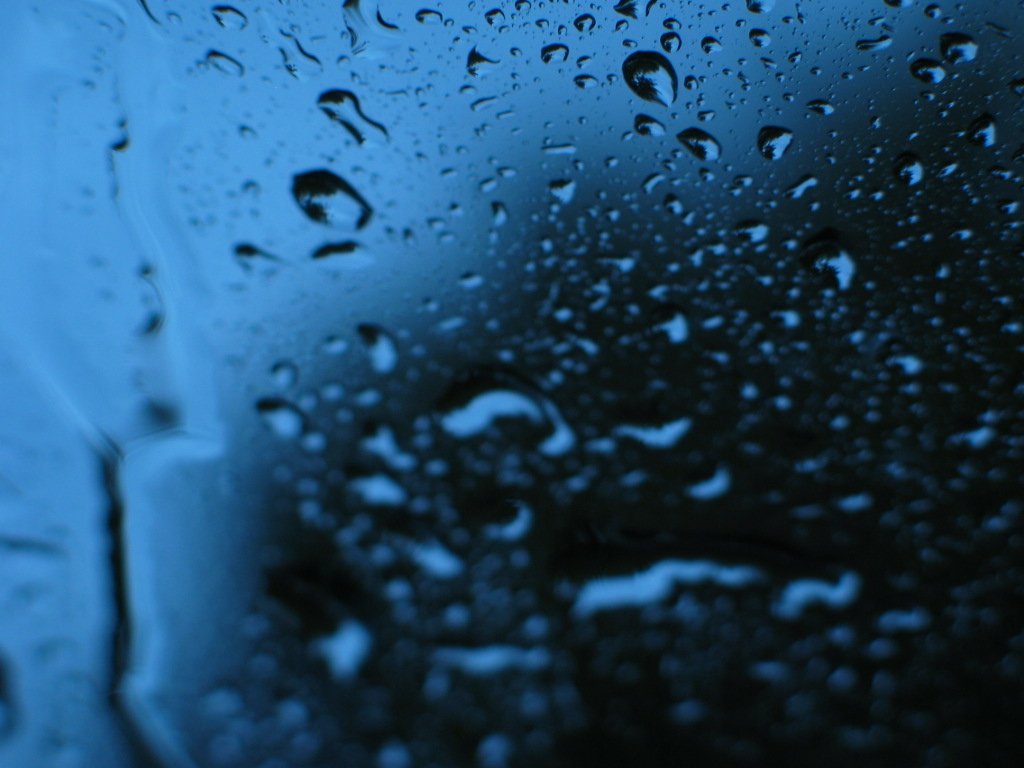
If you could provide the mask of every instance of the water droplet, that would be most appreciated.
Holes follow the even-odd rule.
[[[766,126],[759,131],[757,145],[760,152],[767,160],[778,160],[786,153],[794,138],[792,131],[782,127],[774,126]]]
[[[614,6],[614,10],[618,13],[624,16],[635,19],[637,18],[636,8],[637,0],[621,0]]]
[[[560,179],[551,182],[548,187],[551,194],[561,203],[566,204],[572,200],[575,194],[576,188],[576,182],[571,180]]]
[[[417,21],[423,24],[443,24],[443,17],[441,13],[433,9],[422,9],[416,12],[415,17]]]
[[[941,63],[935,60],[926,58],[921,58],[916,60],[911,64],[910,69],[912,75],[923,82],[930,84],[936,84],[942,82],[946,76],[946,72]]]
[[[940,37],[940,49],[944,58],[951,63],[956,64],[973,61],[976,57],[978,52],[978,45],[970,36],[960,33],[946,33]]]
[[[600,84],[596,77],[589,75],[579,75],[574,78],[574,84],[582,90],[587,90],[595,87]]]
[[[753,13],[767,13],[774,9],[775,0],[746,0],[746,5],[748,10]]]
[[[878,50],[884,50],[890,47],[893,41],[891,37],[886,34],[874,39],[862,39],[857,41],[855,46],[858,51],[867,52]]]
[[[972,122],[967,131],[967,137],[970,142],[978,146],[987,147],[991,147],[995,145],[996,141],[996,123],[994,117],[989,114],[983,114]]]
[[[206,54],[205,63],[209,66],[223,73],[240,77],[244,75],[244,66],[236,59],[224,53],[215,50],[211,50]]]
[[[831,103],[824,99],[812,99],[807,104],[808,109],[812,112],[824,116],[828,116],[834,113],[835,109]]]
[[[634,93],[642,99],[668,106],[676,99],[678,81],[676,73],[672,65],[663,54],[652,51],[640,51],[630,55],[624,62],[622,70],[627,84]]]
[[[552,44],[543,47],[541,51],[541,58],[544,63],[550,63],[554,62],[558,63],[565,62],[569,55],[569,48],[562,44]]]
[[[469,53],[467,57],[467,72],[473,77],[485,75],[490,70],[494,68],[499,62],[488,58],[482,54],[474,47]]]
[[[644,114],[638,114],[634,121],[634,128],[637,134],[644,136],[650,136],[659,137],[665,135],[665,129],[664,125],[654,118]]]
[[[749,38],[751,42],[755,47],[762,48],[770,45],[771,39],[769,33],[763,29],[752,29],[749,33]]]
[[[906,153],[901,155],[897,158],[894,170],[897,179],[908,187],[917,185],[923,180],[924,174],[924,168],[919,158],[915,155],[911,153]]]
[[[757,244],[762,242],[767,239],[769,232],[769,227],[762,222],[754,220],[748,220],[738,223],[733,231],[745,242],[753,244]]]
[[[271,397],[257,400],[256,408],[268,428],[280,438],[289,440],[297,438],[305,431],[305,416],[295,405],[281,398]]]
[[[594,16],[590,14],[582,14],[575,19],[573,23],[578,32],[588,32],[594,29],[596,22],[596,20]]]
[[[282,360],[275,363],[272,367],[270,373],[275,386],[279,389],[283,390],[293,388],[298,380],[299,372],[298,367],[292,362],[288,360]]]
[[[840,245],[838,233],[831,229],[826,229],[814,236],[805,243],[802,253],[802,262],[814,272],[827,278],[836,287],[843,291],[850,287],[856,271],[856,266],[850,254]]]
[[[680,50],[682,46],[682,42],[680,36],[674,32],[667,32],[661,36],[660,43],[663,50],[668,53],[674,53]]]
[[[716,38],[709,36],[702,38],[700,45],[705,54],[709,54],[717,52],[722,49],[722,44]]]
[[[398,349],[394,339],[387,331],[378,325],[368,324],[361,324],[357,326],[357,331],[369,355],[371,366],[376,373],[385,374],[392,372],[396,367],[398,360]]]
[[[292,192],[294,198],[300,207],[312,221],[333,227],[361,229],[367,225],[373,214],[372,209],[362,196],[345,180],[328,170],[320,169],[297,174],[293,177]]]
[[[677,134],[677,140],[681,143],[698,159],[704,161],[716,161],[721,155],[721,146],[710,134],[703,130],[695,127],[691,127]]]
[[[472,373],[453,384],[438,404],[439,418],[442,427],[448,434],[460,439],[476,438],[499,428],[503,423],[518,422],[541,428],[544,434],[539,446],[541,453],[549,456],[562,455],[569,451],[575,443],[575,437],[555,406],[529,383],[506,371],[483,370]]]
[[[214,18],[221,27],[236,30],[244,29],[248,25],[248,20],[244,13],[234,7],[227,5],[217,5],[212,8],[212,13]]]
[[[333,121],[337,122],[348,131],[359,144],[363,144],[366,140],[366,134],[370,131],[375,131],[385,140],[389,138],[388,130],[381,124],[368,117],[364,112],[356,95],[348,90],[332,89],[324,92],[318,97],[318,104],[322,111]]]
[[[313,260],[319,260],[340,255],[350,255],[356,252],[359,246],[358,242],[352,241],[336,242],[326,243],[318,247],[312,254]]]

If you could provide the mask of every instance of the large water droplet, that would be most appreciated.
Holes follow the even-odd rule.
[[[310,219],[319,223],[335,227],[360,229],[366,226],[373,214],[372,208],[360,194],[346,181],[332,172],[324,169],[319,169],[297,174],[293,179],[292,191],[294,199]]]
[[[703,161],[715,161],[721,156],[721,146],[710,134],[703,130],[695,127],[691,127],[677,134],[677,140],[697,158]]]
[[[645,100],[659,103],[668,107],[676,98],[678,82],[676,73],[672,65],[664,55],[653,51],[640,51],[629,55],[623,65],[623,74],[627,84],[636,95]]]
[[[970,36],[960,33],[948,33],[942,35],[940,39],[940,49],[944,58],[951,63],[956,64],[973,61],[976,57],[978,52],[978,45]]]
[[[767,126],[760,130],[757,141],[757,145],[760,152],[767,160],[778,160],[786,153],[793,140],[793,132],[785,128],[776,126]]]

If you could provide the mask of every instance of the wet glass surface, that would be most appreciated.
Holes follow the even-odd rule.
[[[109,768],[725,765],[1014,765],[1024,748],[1018,722],[1024,701],[1024,211],[1024,4],[1016,0],[929,4],[918,0],[667,2],[240,0],[231,5],[189,0],[21,1],[1,28],[4,233],[0,279],[0,766]]]

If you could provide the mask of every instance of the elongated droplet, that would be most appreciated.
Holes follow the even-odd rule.
[[[313,221],[333,227],[361,229],[366,226],[373,214],[372,209],[365,199],[345,180],[328,170],[320,169],[297,174],[293,179],[292,192],[297,203],[307,216]]]
[[[710,134],[696,127],[691,127],[678,134],[677,139],[698,159],[704,161],[716,161],[721,155],[721,146]]]

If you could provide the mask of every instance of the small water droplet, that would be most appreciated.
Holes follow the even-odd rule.
[[[394,338],[382,327],[372,324],[361,324],[357,326],[357,331],[369,355],[371,366],[376,373],[385,374],[392,372],[396,367],[398,360],[398,349]]]
[[[300,207],[311,220],[328,226],[344,228],[352,227],[360,229],[366,226],[373,214],[372,208],[358,192],[345,180],[328,170],[320,169],[297,174],[293,177],[292,192],[294,198]]]
[[[940,49],[944,58],[951,63],[956,64],[973,61],[976,57],[978,52],[978,45],[970,36],[960,33],[945,33],[940,38]]]
[[[721,146],[710,134],[703,130],[695,127],[691,127],[677,134],[677,139],[685,147],[698,159],[704,161],[716,161],[721,155]]]
[[[746,0],[746,5],[748,10],[753,13],[767,13],[774,9],[775,0]]]
[[[906,186],[914,186],[918,184],[923,180],[924,174],[924,168],[919,158],[915,155],[911,153],[904,153],[897,158],[894,170],[897,179]]]
[[[682,46],[682,42],[680,36],[674,32],[667,32],[661,36],[660,43],[664,51],[668,53],[674,53],[680,50]]]
[[[550,182],[548,187],[551,194],[561,203],[566,204],[572,200],[575,194],[576,188],[576,182],[571,180],[561,179]]]
[[[762,222],[754,220],[746,220],[737,224],[734,230],[737,235],[745,242],[753,244],[757,244],[766,240],[770,231],[768,226]]]
[[[630,55],[625,61],[622,69],[627,85],[636,95],[642,99],[668,106],[673,103],[676,97],[678,82],[675,70],[666,57],[660,53],[652,51],[640,51]]]
[[[275,397],[259,399],[256,404],[257,410],[267,427],[280,438],[290,440],[299,437],[305,429],[305,418],[303,414],[296,406],[284,399]]]
[[[828,101],[824,99],[812,99],[807,104],[808,109],[812,112],[824,116],[828,116],[834,113],[835,109],[833,105]]]
[[[794,138],[792,131],[782,127],[774,126],[766,126],[759,131],[757,142],[757,146],[762,156],[770,160],[778,160],[786,153]]]

